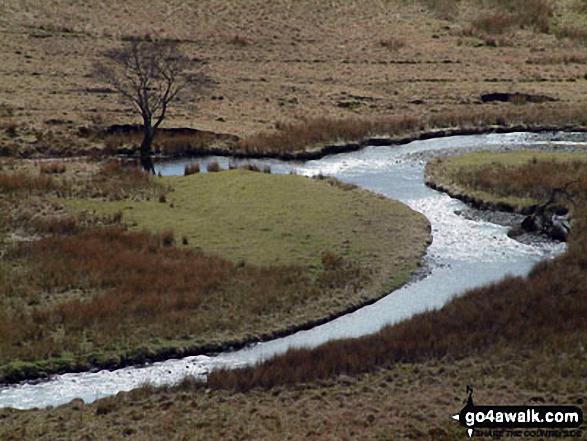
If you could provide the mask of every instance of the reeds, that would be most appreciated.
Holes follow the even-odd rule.
[[[323,117],[303,120],[291,123],[279,123],[275,131],[258,133],[237,143],[237,149],[243,153],[264,154],[292,154],[314,148],[321,148],[325,146],[360,142],[371,137],[383,136],[394,137],[409,136],[437,129],[461,128],[461,129],[519,125],[536,126],[552,125],[557,126],[587,126],[587,110],[583,107],[571,107],[521,106],[517,108],[502,109],[498,112],[492,109],[458,111],[427,115],[426,119],[407,116],[375,119],[351,118],[336,119]]]
[[[560,161],[554,160],[534,160],[522,165],[510,166],[499,163],[487,164],[480,167],[461,167],[451,176],[458,184],[471,189],[488,192],[500,197],[510,197],[531,198],[538,201],[548,200],[554,188],[561,188],[573,181],[577,181],[569,191],[576,193],[587,193],[587,162],[578,160],[572,161]]]
[[[129,325],[144,327],[155,321],[156,326],[172,325],[177,329],[177,323],[189,321],[187,317],[222,280],[229,279],[234,266],[228,262],[187,249],[180,250],[173,247],[174,237],[170,231],[157,236],[144,232],[128,233],[112,227],[86,230],[78,234],[46,237],[37,242],[23,245],[11,257],[12,261],[27,260],[32,271],[30,280],[21,280],[20,290],[27,286],[41,288],[47,295],[54,296],[65,290],[78,290],[102,293],[83,302],[78,299],[62,302],[55,307],[39,308],[24,314],[16,312],[5,316],[0,330],[4,359],[16,351],[5,348],[17,341],[29,341],[32,335],[46,343],[53,341],[48,331],[60,327],[73,337],[89,331],[98,339],[105,342],[115,333]],[[40,328],[47,329],[47,334],[38,335]]]
[[[229,137],[215,134],[210,132],[179,133],[175,133],[167,131],[161,131],[157,135],[154,141],[154,151],[169,156],[185,156],[194,155],[207,150],[212,144],[224,141],[230,143]],[[131,151],[137,152],[143,137],[139,131],[133,131],[129,133],[114,133],[106,135],[104,139],[104,151],[108,154],[114,154]]]
[[[76,187],[74,191],[74,196],[91,197],[99,197],[111,200],[121,200],[133,196],[141,195],[147,197],[157,197],[166,192],[164,190],[152,176],[142,170],[138,164],[132,163],[124,164],[115,160],[104,162],[97,174],[86,180],[83,186]]]
[[[175,248],[176,238],[170,230],[157,235],[144,232],[126,232],[115,226],[99,228],[77,229],[67,235],[54,234],[31,243],[22,244],[5,257],[10,266],[24,268],[18,277],[7,267],[0,265],[0,292],[15,299],[7,303],[7,298],[0,297],[0,303],[14,307],[0,309],[0,364],[13,360],[38,360],[65,352],[89,357],[104,351],[124,355],[149,345],[152,339],[160,341],[184,338],[207,343],[216,336],[251,328],[249,324],[263,315],[284,314],[322,294],[325,284],[311,279],[308,270],[303,267],[238,265],[187,247]],[[348,284],[354,277],[348,266],[329,271],[329,283]],[[181,241],[187,243],[185,236]]]
[[[550,22],[554,14],[553,8],[548,0],[492,0],[491,5],[500,12],[485,15],[471,21],[470,26],[473,31],[492,34],[501,34],[513,28],[528,28],[533,29],[538,32],[548,33],[550,29]]]
[[[44,174],[38,175],[33,175],[29,173],[21,172],[0,172],[0,192],[11,194],[19,193],[23,192],[29,194],[42,192],[42,193],[54,190],[57,186],[56,182],[51,177]]]

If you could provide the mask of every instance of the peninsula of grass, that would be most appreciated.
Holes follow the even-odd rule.
[[[292,175],[272,175],[242,170],[230,171],[170,178],[151,178],[167,192],[158,197],[128,198],[108,201],[104,198],[60,197],[59,201],[83,219],[120,219],[131,226],[126,230],[117,225],[82,227],[60,234],[53,234],[9,248],[0,267],[0,378],[6,382],[56,371],[120,365],[168,356],[219,350],[230,345],[265,339],[334,317],[378,298],[407,282],[431,239],[427,219],[402,204],[331,179],[313,179]],[[61,175],[44,183],[50,189],[59,188]]]
[[[529,150],[521,150],[513,152],[474,152],[446,158],[437,158],[426,165],[426,180],[429,185],[477,205],[526,213],[532,211],[533,207],[548,200],[554,188],[563,188],[567,185],[571,185],[570,192],[584,191],[587,184],[587,152],[581,153],[552,152]],[[571,210],[574,210],[573,203],[567,200],[561,202]]]
[[[188,380],[174,387],[155,388],[148,386],[85,405],[78,399],[57,408],[22,411],[11,409],[0,409],[0,437],[8,439],[67,439],[73,433],[97,439],[123,438],[134,439],[300,439],[394,439],[451,440],[465,437],[463,430],[449,415],[460,410],[466,401],[466,385],[474,388],[476,401],[506,405],[576,405],[586,412],[585,379],[587,332],[587,242],[584,198],[577,203],[583,210],[566,254],[555,260],[541,263],[526,277],[511,277],[486,287],[477,288],[445,305],[442,309],[421,314],[369,336],[332,342],[315,349],[292,350],[259,366],[238,370],[213,372],[205,384]],[[571,435],[560,439],[578,439]]]

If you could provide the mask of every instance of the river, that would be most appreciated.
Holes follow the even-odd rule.
[[[536,134],[514,133],[441,138],[414,142],[402,146],[382,147],[368,147],[356,152],[335,155],[304,163],[287,163],[276,160],[231,161],[236,164],[248,162],[271,166],[272,173],[288,173],[294,170],[299,174],[310,176],[318,174],[330,175],[403,202],[426,216],[431,221],[433,240],[424,260],[428,275],[418,278],[373,304],[314,328],[271,341],[256,344],[241,350],[209,356],[197,356],[116,370],[57,375],[46,381],[0,387],[0,406],[24,409],[60,405],[78,397],[88,402],[150,383],[156,385],[173,384],[189,374],[203,379],[210,370],[217,367],[237,367],[259,362],[294,347],[315,347],[329,340],[362,336],[373,332],[423,311],[442,307],[446,302],[468,289],[496,281],[507,275],[526,275],[536,262],[554,257],[564,251],[566,245],[544,242],[522,244],[507,237],[507,228],[484,221],[466,219],[460,214],[468,209],[463,203],[426,187],[423,178],[425,162],[433,154],[478,149],[506,150],[529,147],[564,150],[585,142],[583,136],[574,134]],[[164,175],[182,174],[186,160],[157,165],[157,170]],[[201,158],[202,165],[216,159],[224,169],[228,167],[229,158]]]

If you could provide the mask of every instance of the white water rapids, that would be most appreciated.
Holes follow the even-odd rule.
[[[425,187],[423,177],[424,161],[420,159],[425,152],[438,150],[455,149],[466,151],[476,148],[519,148],[527,146],[540,146],[550,148],[563,148],[580,143],[579,139],[559,134],[537,135],[519,133],[503,135],[487,135],[443,138],[414,142],[403,146],[383,147],[369,147],[357,152],[336,155],[301,164],[286,163],[273,160],[251,162],[271,165],[273,173],[286,173],[294,169],[300,174],[311,176],[320,173],[333,176],[403,202],[426,216],[432,224],[433,244],[429,247],[425,260],[432,270],[427,277],[410,283],[373,304],[312,329],[236,351],[210,356],[198,356],[162,362],[140,367],[130,367],[117,370],[58,375],[36,384],[27,383],[0,388],[0,407],[12,407],[22,409],[60,405],[78,397],[88,402],[150,383],[156,385],[173,384],[188,375],[204,378],[207,372],[216,367],[236,367],[259,362],[293,347],[315,347],[329,340],[366,335],[423,311],[442,307],[448,301],[468,289],[499,280],[508,274],[525,275],[537,261],[554,257],[565,249],[563,244],[544,244],[525,245],[508,238],[506,228],[486,222],[468,220],[456,213],[466,208],[461,202]],[[164,174],[182,174],[185,162],[165,164],[157,168]],[[225,169],[229,163],[227,158],[215,158]]]

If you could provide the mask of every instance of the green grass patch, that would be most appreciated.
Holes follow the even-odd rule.
[[[154,200],[143,202],[122,201],[106,202],[97,200],[75,199],[70,202],[75,208],[106,217],[122,210],[124,220],[137,228],[157,232],[172,230],[177,237],[187,237],[189,245],[238,263],[243,262],[256,265],[319,265],[322,253],[332,251],[345,257],[367,262],[378,256],[393,254],[399,256],[409,252],[409,240],[404,240],[423,228],[421,222],[411,225],[414,213],[402,204],[356,189],[344,191],[326,182],[292,175],[266,175],[238,169],[215,174],[198,174],[185,177],[170,177],[161,179],[164,186],[171,188],[164,203]]]
[[[280,176],[241,170],[162,179],[154,184],[170,189],[163,199],[129,187],[136,195],[121,200],[96,192],[96,197],[59,198],[60,203],[92,213],[78,216],[85,219],[106,219],[124,211],[123,220],[136,226],[127,232],[117,223],[108,226],[92,224],[64,231],[44,232],[41,239],[8,246],[0,268],[0,380],[15,380],[57,371],[100,365],[118,364],[122,360],[142,360],[163,354],[182,353],[207,345],[255,339],[329,317],[375,299],[402,285],[416,268],[429,240],[429,227],[425,218],[402,204],[331,179],[316,180],[290,175]],[[119,186],[117,173],[108,181],[96,183],[97,188]],[[46,197],[55,201],[52,187]],[[34,191],[42,198],[42,188]]]

